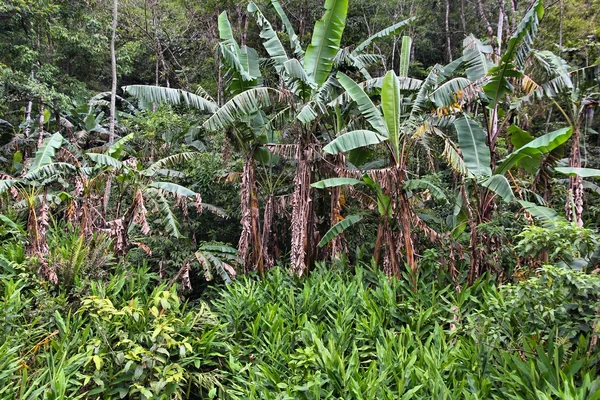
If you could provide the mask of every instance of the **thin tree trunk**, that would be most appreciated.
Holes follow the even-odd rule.
[[[487,32],[487,34],[494,49],[494,53],[496,53],[496,43],[494,40],[494,36],[492,27],[488,19],[486,14],[483,0],[477,0],[477,4],[479,13],[481,17]]]
[[[110,45],[111,61],[111,72],[112,76],[111,95],[109,119],[109,131],[108,142],[110,146],[113,143],[115,138],[115,125],[116,103],[117,77],[117,68],[115,47],[118,9],[118,0],[113,0],[113,7],[112,32]],[[106,217],[108,210],[108,203],[110,198],[111,188],[111,178],[109,174],[107,181],[103,201],[103,208],[104,216]]]
[[[464,35],[466,35],[467,31],[466,20],[465,15],[464,4],[464,0],[460,0],[460,15],[462,30]]]
[[[27,105],[26,109],[25,118],[25,130],[24,132],[25,138],[28,138],[30,134],[31,130],[31,116],[33,100],[30,100]]]
[[[569,221],[574,221],[578,226],[583,227],[583,218],[582,220],[584,196],[583,179],[581,176],[570,176],[569,181],[569,187],[565,207],[566,216]],[[569,166],[575,168],[581,168],[581,153],[580,149],[581,133],[581,124],[580,122],[573,128],[572,145],[569,161]]]
[[[40,97],[39,121],[39,125],[38,130],[39,128],[38,139],[37,147],[38,149],[42,146],[44,135],[44,101],[43,97]]]
[[[446,41],[447,49],[448,61],[452,63],[452,58],[451,41],[449,24],[450,2],[450,0],[446,0],[445,15],[445,21]]]
[[[109,120],[109,144],[113,143],[115,135],[115,115],[116,101],[117,79],[117,68],[115,48],[117,22],[118,0],[113,0],[113,7],[112,32],[110,44],[111,62],[112,83],[111,90],[111,96]]]
[[[301,276],[308,272],[310,266],[311,254],[311,250],[310,246],[312,241],[311,232],[311,204],[312,202],[310,185],[311,181],[311,163],[312,149],[299,144],[297,154],[298,164],[294,181],[294,191],[292,199],[292,232],[291,255],[291,272]]]
[[[563,9],[564,3],[563,5],[563,0],[560,0],[560,5],[559,24],[559,46],[558,55],[560,56],[562,52],[563,34]]]

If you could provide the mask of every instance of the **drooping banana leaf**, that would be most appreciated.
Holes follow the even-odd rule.
[[[481,185],[487,188],[501,197],[505,202],[509,203],[516,200],[514,194],[510,185],[508,181],[504,175],[492,175],[481,182]]]
[[[183,103],[190,107],[209,112],[215,112],[218,108],[217,104],[210,100],[196,94],[179,89],[169,88],[151,85],[132,85],[128,86],[124,86],[123,90],[138,99],[145,103],[168,104],[178,105]]]
[[[151,182],[148,186],[155,189],[173,194],[177,196],[193,197],[197,194],[195,192],[183,186],[170,182]]]
[[[495,174],[504,174],[523,159],[529,157],[536,157],[542,154],[548,153],[566,142],[572,134],[571,128],[563,128],[544,135],[533,140],[519,148],[509,155],[495,170]]]
[[[378,39],[396,35],[408,27],[417,17],[412,17],[389,26],[378,32],[374,34],[356,46],[352,53],[354,56],[358,55],[368,46],[374,41]]]
[[[359,110],[363,116],[380,136],[388,137],[389,135],[387,128],[386,122],[378,108],[374,104],[371,99],[359,85],[346,75],[341,72],[337,72],[337,78],[339,82],[348,93],[352,100],[356,102]]]
[[[347,178],[341,177],[339,178],[331,178],[312,183],[311,187],[319,189],[349,185],[353,186],[354,185],[359,185],[364,184],[364,181],[351,178]]]
[[[29,169],[29,171],[34,171],[45,165],[52,163],[54,159],[57,150],[62,146],[64,139],[62,135],[58,131],[51,136],[45,140],[35,154],[34,160]]]
[[[560,173],[572,176],[579,176],[585,178],[600,177],[600,169],[586,168],[564,167],[555,167],[555,171]]]
[[[283,46],[271,24],[260,10],[256,4],[251,1],[248,5],[247,10],[256,17],[257,24],[261,27],[260,37],[264,40],[263,45],[269,55],[271,60],[274,62],[276,71],[281,74],[284,64],[289,59]]]
[[[271,4],[282,21],[285,27],[287,33],[290,40],[290,44],[293,50],[294,55],[296,55],[300,61],[304,56],[304,51],[301,46],[300,41],[289,19],[280,4],[277,0],[271,0]]]
[[[318,244],[319,247],[323,247],[328,243],[334,238],[341,234],[346,229],[362,220],[362,215],[350,215],[330,228],[330,230],[326,233]]]
[[[366,130],[356,130],[343,134],[335,139],[323,148],[326,153],[335,154],[348,152],[351,150],[366,146],[378,144],[386,140],[386,138],[372,131]]]
[[[477,177],[486,176],[491,176],[491,166],[490,168],[491,158],[489,149],[486,143],[487,135],[478,123],[463,115],[463,116],[455,120],[454,125],[458,135],[458,140],[465,164],[471,173]]]

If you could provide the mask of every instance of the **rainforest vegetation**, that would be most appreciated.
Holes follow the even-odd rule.
[[[2,0],[0,4],[0,399],[569,399],[600,400],[600,119],[595,115],[600,99],[600,1],[596,0]]]

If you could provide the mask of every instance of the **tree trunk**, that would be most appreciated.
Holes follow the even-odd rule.
[[[483,22],[487,32],[487,34],[490,40],[490,42],[494,50],[494,54],[496,54],[496,43],[494,40],[494,35],[492,27],[488,19],[486,14],[483,0],[477,0],[477,4],[478,10]]]
[[[254,168],[254,162],[251,154],[248,154],[243,168],[241,195],[242,217],[241,221],[242,232],[238,246],[238,252],[240,257],[244,263],[244,272],[246,273],[252,270],[257,270],[261,276],[264,272],[260,231],[259,213],[258,202],[255,185]]]
[[[568,220],[576,222],[578,226],[583,227],[583,218],[582,220],[584,195],[583,186],[583,178],[579,176],[570,176],[569,181],[569,187],[565,207],[566,216]],[[580,168],[581,166],[581,154],[580,147],[581,135],[580,122],[574,129],[573,127],[572,146],[569,161],[569,167]]]
[[[44,100],[42,96],[40,99],[39,120],[39,127],[37,148],[39,149],[42,145],[43,144],[44,130]]]
[[[111,62],[112,83],[111,90],[111,96],[109,120],[109,144],[113,144],[115,133],[115,115],[116,101],[117,79],[117,68],[115,48],[117,22],[118,0],[113,0],[113,7],[112,32],[110,44]]]
[[[450,2],[450,0],[446,0],[445,15],[445,21],[446,41],[448,60],[448,62],[452,62],[452,58],[451,41],[449,24]]]
[[[310,184],[311,182],[311,163],[312,149],[308,148],[300,144],[297,151],[297,156],[298,164],[294,181],[294,191],[292,199],[292,232],[291,255],[291,272],[301,276],[308,272],[310,266],[309,263],[311,250],[310,246],[312,241],[311,228],[312,224],[311,217],[311,205],[312,201]]]

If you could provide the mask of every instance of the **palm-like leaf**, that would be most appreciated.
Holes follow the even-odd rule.
[[[368,46],[374,41],[383,38],[391,36],[396,35],[408,27],[415,19],[415,17],[412,17],[405,20],[399,22],[395,24],[391,25],[384,29],[374,34],[356,46],[352,53],[354,55],[358,55]]]
[[[528,158],[538,156],[538,155],[548,153],[566,142],[571,137],[572,133],[571,128],[564,128],[549,133],[537,138],[522,146],[509,155],[498,167],[495,172],[497,174],[504,174],[524,158]]]
[[[389,133],[387,129],[386,122],[378,108],[374,104],[371,99],[359,85],[346,75],[341,72],[337,72],[337,79],[343,87],[348,93],[352,100],[356,102],[359,110],[363,116],[369,123],[381,136],[388,137]]]
[[[53,163],[54,158],[57,150],[62,146],[64,139],[62,135],[57,132],[50,137],[45,140],[37,151],[35,155],[34,160],[30,167],[29,171],[34,171],[45,165]]]
[[[487,134],[478,123],[462,115],[454,123],[458,136],[458,140],[465,164],[469,171],[476,176],[491,176],[491,166],[490,168],[491,158],[489,150],[486,144]]]
[[[339,178],[331,178],[312,183],[311,187],[319,189],[323,189],[332,187],[336,187],[348,185],[352,186],[364,184],[364,181],[352,178],[346,178],[343,177]]]
[[[292,25],[283,9],[280,4],[277,0],[271,0],[271,4],[282,21],[287,32],[293,52],[301,61],[303,59],[304,53],[298,37],[294,30]]]
[[[254,88],[238,94],[221,107],[208,119],[203,123],[203,127],[209,130],[216,130],[224,128],[234,124],[240,120],[246,119],[253,114],[266,107],[270,106],[271,102],[269,94],[269,91],[275,89],[263,88]]]
[[[332,67],[334,59],[339,49],[342,35],[345,25],[348,7],[348,0],[326,0],[325,5],[325,12],[321,20],[317,21],[314,28],[311,44],[308,47],[304,59],[304,68],[313,81],[319,86],[324,83],[328,77]]]
[[[122,87],[124,91],[146,103],[167,104],[177,105],[181,104],[185,104],[190,107],[209,112],[215,112],[218,107],[214,102],[201,96],[183,90],[150,85],[131,85]]]
[[[332,154],[345,153],[358,148],[381,143],[387,139],[375,132],[367,130],[356,130],[343,134],[335,139],[322,149],[327,153]]]
[[[319,247],[323,247],[330,241],[337,236],[338,236],[345,230],[351,226],[361,221],[362,219],[362,215],[351,215],[337,223],[329,229],[318,244]]]
[[[192,197],[197,196],[195,192],[183,186],[170,182],[151,182],[148,186],[152,188],[178,196]]]

